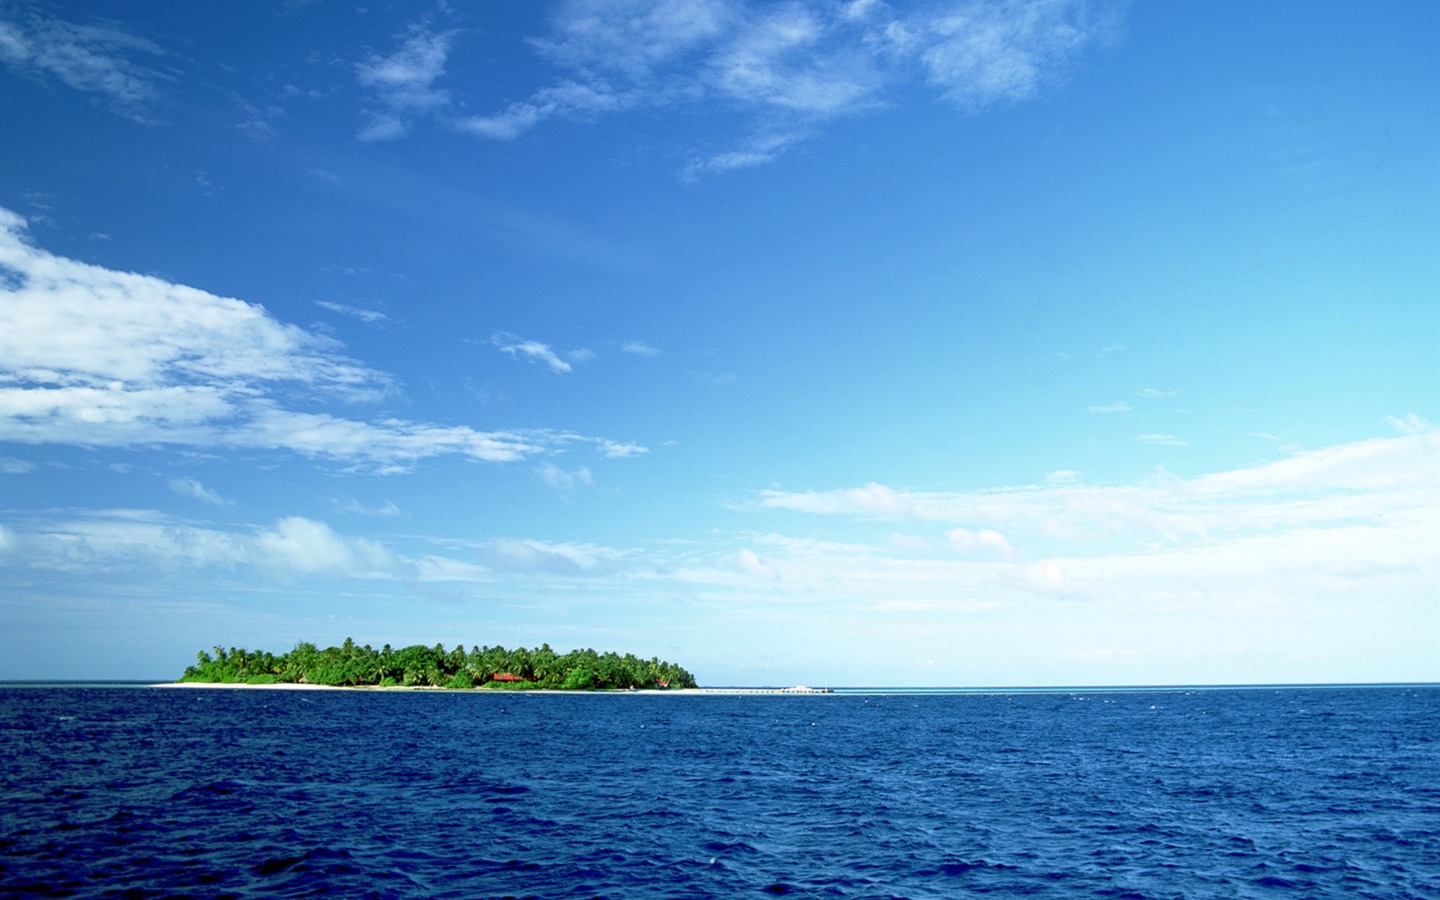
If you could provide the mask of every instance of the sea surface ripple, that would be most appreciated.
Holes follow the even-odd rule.
[[[137,687],[0,687],[0,897],[30,897],[691,898],[780,895],[821,898],[950,898],[979,895],[1073,898],[1434,898],[1440,892],[1440,687],[1407,687],[905,695],[730,696],[165,690]]]

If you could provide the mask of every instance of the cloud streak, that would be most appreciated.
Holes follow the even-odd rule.
[[[509,332],[497,332],[490,337],[490,343],[503,353],[515,358],[543,364],[556,374],[569,374],[573,369],[572,363],[562,358],[552,350],[550,346],[541,342],[523,339]],[[580,362],[592,358],[593,354],[584,350],[577,350],[568,354],[573,361]]]
[[[742,135],[715,135],[720,148],[692,154],[680,173],[686,179],[759,166],[775,160],[828,120],[875,111],[895,102],[896,88],[920,80],[964,116],[1024,101],[1065,80],[1081,52],[1108,39],[1114,29],[1115,5],[1074,0],[957,0],[898,10],[883,2],[765,4],[734,0],[571,0],[555,10],[546,32],[530,40],[531,48],[555,70],[552,80],[486,114],[461,115],[445,91],[435,89],[455,33],[413,28],[393,56],[369,58],[360,68],[361,81],[378,101],[360,137],[370,140],[400,137],[418,115],[435,115],[454,128],[489,140],[512,141],[555,119],[579,123],[646,108],[679,116],[706,105],[720,105],[743,116]]]
[[[159,85],[172,77],[139,60],[164,58],[164,52],[158,45],[108,25],[78,25],[58,19],[31,15],[23,21],[0,21],[0,61],[16,71],[39,78],[54,79],[74,90],[91,95],[112,112],[143,123],[153,122],[152,111],[160,98]]]
[[[977,548],[986,529],[1005,537],[1017,557],[1086,552],[1101,545],[1140,553],[1160,547],[1192,547],[1277,534],[1371,528],[1377,537],[1392,525],[1413,539],[1419,526],[1440,527],[1440,429],[1414,417],[1393,422],[1401,435],[1294,453],[1286,459],[1182,480],[1161,470],[1149,479],[1135,484],[1087,485],[1072,476],[1042,485],[966,493],[902,491],[879,485],[823,491],[763,491],[755,501],[759,508],[871,521],[951,524],[963,529],[965,547]]]
[[[355,319],[367,325],[381,325],[389,321],[389,317],[385,314],[374,310],[370,310],[330,301],[316,301],[316,305],[329,311]]]
[[[215,492],[205,487],[196,479],[192,477],[171,479],[169,485],[173,492],[216,506],[226,506],[233,505],[233,503]]]
[[[391,54],[384,56],[372,54],[356,67],[356,81],[367,90],[371,103],[365,114],[367,119],[356,136],[363,141],[379,141],[395,139],[404,136],[417,118],[435,114],[451,105],[451,99],[446,91],[435,86],[435,82],[442,76],[455,35],[453,31],[433,32],[418,24],[403,35],[400,46]]]
[[[425,458],[451,454],[489,462],[511,462],[560,451],[577,442],[604,441],[557,430],[482,431],[463,425],[443,425],[390,418],[363,419],[312,408],[318,405],[364,405],[396,395],[394,379],[345,355],[338,341],[277,320],[261,306],[148,276],[114,271],[49,254],[30,243],[22,217],[0,208],[0,427],[8,440],[21,443],[108,447],[171,446],[281,450],[384,473],[405,471]]]

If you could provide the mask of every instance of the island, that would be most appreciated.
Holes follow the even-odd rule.
[[[248,685],[291,684],[342,687],[422,687],[446,689],[531,690],[645,690],[691,689],[697,687],[694,677],[682,667],[656,658],[640,659],[631,654],[599,653],[589,648],[560,654],[544,644],[535,649],[473,646],[467,651],[461,644],[448,651],[442,645],[412,645],[393,650],[388,643],[378,650],[346,638],[342,645],[319,649],[312,643],[299,643],[289,652],[281,654],[215,646],[213,652],[199,651],[196,664],[186,668],[178,683],[244,684]]]

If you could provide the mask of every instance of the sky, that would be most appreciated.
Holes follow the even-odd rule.
[[[170,679],[212,645],[284,651],[301,642],[587,647],[679,662],[706,685],[1018,686],[1437,681],[1440,669],[1440,5],[1422,2],[1112,3],[1102,0],[403,2],[0,2],[0,679]]]

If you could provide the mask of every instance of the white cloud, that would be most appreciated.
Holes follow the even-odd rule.
[[[184,477],[170,480],[169,485],[173,492],[213,505],[220,506],[232,505],[232,501],[227,500],[215,492],[205,487],[196,479],[192,477]]]
[[[730,0],[573,0],[561,6],[552,19],[552,33],[531,43],[544,55],[559,65],[577,70],[595,67],[643,82],[669,64],[703,50],[734,27],[740,7]]]
[[[865,54],[842,46],[831,50],[821,47],[829,29],[817,12],[792,3],[766,11],[764,15],[751,17],[726,46],[719,48],[708,61],[709,77],[719,94],[746,103],[821,117],[852,109],[879,88],[878,79]]]
[[[334,502],[335,509],[340,512],[357,515],[387,517],[402,515],[402,510],[392,501],[387,499],[384,503],[373,506],[368,506],[353,498],[348,498],[343,501],[337,498]]]
[[[422,26],[415,26],[406,33],[400,47],[388,56],[372,55],[356,67],[358,83],[369,90],[375,107],[367,111],[367,121],[356,136],[363,141],[389,140],[403,136],[416,118],[434,114],[452,104],[448,93],[433,84],[443,75],[455,32],[432,32]]]
[[[572,371],[572,365],[554,352],[549,345],[536,341],[523,339],[506,332],[497,332],[491,336],[490,341],[496,348],[514,358],[544,363],[556,374],[565,374]],[[576,351],[571,357],[577,361],[584,361],[585,357],[582,351]]]
[[[611,571],[624,554],[611,548],[590,544],[564,543],[535,540],[496,539],[479,548],[478,554],[491,569],[515,573],[568,576]]]
[[[513,140],[548,118],[584,119],[624,110],[637,102],[637,94],[619,95],[612,93],[604,83],[583,84],[567,80],[556,85],[539,90],[527,101],[512,104],[501,112],[488,116],[473,116],[455,120],[454,127],[481,137],[497,140]]]
[[[297,516],[280,519],[271,528],[248,532],[229,532],[169,517],[152,510],[97,510],[59,521],[40,517],[19,523],[11,532],[12,547],[6,563],[33,569],[84,572],[93,577],[98,573],[131,570],[182,570],[194,573],[214,569],[256,568],[273,573],[326,573],[359,578],[390,578],[397,569],[397,560],[377,541],[337,534],[325,523]]]
[[[31,461],[13,457],[0,457],[0,473],[11,475],[25,474],[34,471],[38,468],[37,464]]]
[[[1315,529],[1332,530],[1363,524],[1381,528],[1392,522],[1440,519],[1440,429],[1415,417],[1404,423],[1414,431],[1293,454],[1285,459],[1183,480],[1159,469],[1153,477],[1135,484],[1086,485],[1070,472],[1043,485],[964,493],[898,491],[875,483],[861,488],[803,492],[771,490],[759,493],[758,507],[865,520],[905,518],[1003,533],[1013,543],[1022,534],[1024,546],[1049,547],[1039,552],[1086,552],[1095,547],[1140,551],[1161,547],[1198,545],[1233,538]]]
[[[787,149],[802,139],[802,133],[792,132],[758,135],[744,142],[741,146],[691,161],[680,172],[683,181],[694,181],[702,175],[717,174],[764,165],[774,161]]]
[[[1093,405],[1088,408],[1088,412],[1099,414],[1113,414],[1131,412],[1132,408],[1129,404],[1122,402],[1116,402],[1111,404],[1101,405]]]
[[[583,438],[563,431],[490,432],[389,418],[367,421],[324,412],[302,412],[296,407],[327,403],[358,404],[394,395],[393,379],[345,355],[338,341],[277,320],[261,306],[148,276],[110,270],[49,254],[27,242],[23,218],[0,208],[0,429],[11,442],[99,447],[173,446],[283,450],[383,472],[400,472],[429,457],[454,454],[487,461],[508,462],[560,449]],[[569,364],[555,357],[552,366],[567,372]]]
[[[899,23],[904,36],[893,44],[898,51],[916,53],[925,67],[929,79],[952,102],[969,112],[1029,99],[1045,85],[1062,77],[1075,53],[1096,38],[1093,24],[1085,20],[1086,8],[1081,4],[1060,2],[998,3],[975,2],[945,5],[923,19]]]
[[[776,580],[780,577],[772,567],[768,565],[752,549],[746,548],[739,551],[734,558],[735,564],[741,572],[748,576],[769,581]]]
[[[286,516],[265,527],[233,532],[199,525],[153,511],[113,509],[92,511],[60,520],[38,515],[2,527],[4,565],[34,570],[96,573],[130,571],[185,571],[203,579],[213,570],[243,570],[284,579],[296,574],[370,580],[493,581],[496,573],[574,576],[612,573],[627,553],[601,545],[501,538],[474,544],[450,541],[473,558],[424,553],[411,557],[397,553],[381,541],[338,532],[325,522],[301,516]]]
[[[552,489],[563,494],[569,494],[583,487],[592,487],[594,483],[593,478],[588,468],[583,466],[567,471],[551,463],[546,462],[538,466],[536,470],[543,482]]]
[[[113,271],[48,254],[26,242],[24,219],[0,208],[0,270],[10,276],[3,283],[0,336],[5,382],[26,381],[59,389],[88,389],[103,392],[162,389],[179,379],[208,383],[209,393],[246,394],[258,382],[288,382],[357,399],[372,399],[392,389],[387,378],[341,355],[335,341],[274,320],[262,307],[143,275]]]
[[[440,556],[430,555],[416,561],[417,580],[423,583],[436,582],[485,583],[495,581],[495,575],[490,569],[478,564]]]
[[[766,492],[758,509],[804,510],[853,520],[823,526],[827,533],[846,528],[850,541],[822,541],[780,533],[735,535],[695,549],[671,576],[697,596],[752,620],[786,623],[790,634],[843,640],[842,635],[885,632],[917,652],[963,647],[965,654],[985,661],[970,677],[994,684],[1017,656],[1025,661],[1016,671],[1064,668],[1076,657],[1140,645],[1160,657],[1147,675],[1112,667],[1105,680],[1231,681],[1366,676],[1433,677],[1435,625],[1440,597],[1440,430],[1427,430],[1309,451],[1272,462],[1189,479],[1163,474],[1128,485],[1055,484],[963,493],[856,490],[819,494]],[[901,540],[872,514],[876,495],[912,513],[911,533],[929,523],[945,523],[929,544]],[[1084,671],[1067,668],[1062,681],[1084,682]]]
[[[151,111],[161,96],[157,85],[170,77],[137,60],[147,57],[163,57],[165,52],[154,43],[134,36],[109,25],[77,25],[57,19],[31,16],[25,21],[0,21],[0,61],[19,72],[55,79],[75,90],[94,95],[114,113],[142,122],[152,122]]]
[[[644,357],[654,357],[659,355],[660,351],[647,343],[639,340],[624,342],[620,348],[622,352],[633,355]]]
[[[330,301],[316,301],[316,305],[324,309],[359,320],[364,324],[375,325],[389,321],[389,317],[383,313],[374,310],[370,310]]]
[[[1420,435],[1434,430],[1435,426],[1412,412],[1403,418],[1395,417],[1387,417],[1385,421],[1401,433],[1412,435]]]
[[[879,519],[899,519],[915,516],[917,512],[909,496],[879,484],[872,483],[863,487],[820,492],[793,493],[772,490],[763,492],[762,506],[787,509],[816,514],[840,514]]]
[[[292,571],[310,573],[333,571],[354,575],[380,574],[393,567],[394,561],[389,552],[379,543],[368,539],[341,536],[323,522],[293,515],[277,521],[272,529],[261,532],[255,540],[259,562]]]
[[[999,532],[989,529],[974,531],[963,528],[955,528],[946,532],[946,538],[952,548],[962,554],[992,554],[1007,558],[1014,557],[1014,551],[1006,537]]]
[[[1073,0],[1022,3],[1005,0],[951,0],[897,13],[881,2],[852,3],[840,8],[813,0],[780,4],[752,3],[741,0],[576,0],[561,6],[551,20],[549,33],[530,42],[557,70],[553,81],[494,113],[455,120],[456,127],[493,140],[513,140],[550,119],[584,120],[640,108],[682,110],[719,102],[750,117],[750,137],[717,139],[733,147],[701,154],[681,172],[686,178],[767,164],[797,142],[816,122],[875,109],[894,101],[894,87],[920,76],[965,114],[1026,100],[1064,79],[1081,50],[1106,38],[1109,19],[1094,4]]]
[[[1179,392],[1174,390],[1163,390],[1151,387],[1146,387],[1137,391],[1136,395],[1141,397],[1150,399],[1163,398],[1169,398],[1177,396]]]
[[[597,442],[604,457],[609,458],[631,458],[649,453],[649,449],[641,445],[624,443],[603,439]]]
[[[247,558],[244,537],[180,523],[146,510],[103,510],[65,521],[16,524],[12,532],[12,553],[8,562],[26,567],[90,573],[119,569],[229,566]]]

